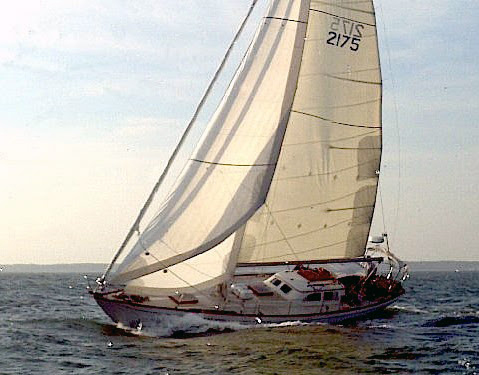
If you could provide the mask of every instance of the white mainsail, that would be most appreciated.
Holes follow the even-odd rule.
[[[279,160],[265,205],[247,223],[239,258],[240,263],[258,263],[321,260],[335,258],[351,258],[363,255],[371,223],[376,196],[381,149],[381,78],[373,1],[355,0],[319,1],[311,0],[307,34],[296,93]]]
[[[143,284],[144,278],[155,272],[188,260],[213,248],[227,239],[251,217],[265,201],[274,172],[289,116],[296,86],[306,30],[309,2],[305,0],[296,1],[276,0],[272,4],[258,31],[247,55],[213,117],[193,156],[187,164],[172,191],[163,204],[158,214],[143,233],[112,279],[112,282],[121,283],[141,278],[138,283]]]

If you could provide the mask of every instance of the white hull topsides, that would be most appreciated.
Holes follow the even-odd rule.
[[[185,310],[158,307],[121,301],[113,300],[104,295],[98,294],[94,296],[97,302],[105,312],[115,323],[119,323],[123,326],[133,329],[142,329],[154,331],[163,327],[169,327],[173,329],[176,327],[180,329],[187,321],[189,326],[193,325],[201,320],[209,321],[238,323],[248,325],[265,324],[289,322],[298,322],[310,323],[314,322],[329,323],[334,323],[346,320],[359,318],[385,308],[395,302],[401,296],[396,296],[392,298],[375,303],[368,304],[357,308],[340,311],[325,313],[290,315],[272,315],[268,316],[260,315],[243,315],[223,313],[205,310],[192,312]]]
[[[193,293],[166,293],[162,295],[147,296],[128,293],[121,289],[105,289],[92,292],[96,301],[112,320],[124,327],[132,329],[141,329],[150,333],[163,335],[166,328],[168,334],[210,324],[218,328],[225,327],[233,328],[237,325],[251,325],[290,322],[316,322],[333,323],[345,320],[358,318],[385,308],[397,300],[405,292],[399,281],[389,275],[380,275],[377,265],[362,266],[356,265],[358,272],[354,273],[344,273],[344,268],[329,265],[321,267],[307,267],[299,266],[268,274],[248,274],[236,275],[230,283]],[[397,275],[402,277],[404,273],[398,271]]]

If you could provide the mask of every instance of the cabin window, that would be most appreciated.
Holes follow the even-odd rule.
[[[334,299],[334,293],[331,291],[327,291],[329,292],[324,292],[324,299],[325,301],[329,301]]]
[[[275,278],[275,279],[272,280],[272,284],[276,286],[278,286],[282,283],[281,282],[280,280]]]
[[[283,284],[280,289],[281,289],[282,292],[286,294],[290,292],[292,289],[291,287],[286,284]]]
[[[322,293],[311,293],[313,294],[309,294],[305,299],[307,301],[321,301],[322,297]]]

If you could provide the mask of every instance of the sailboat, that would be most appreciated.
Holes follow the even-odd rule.
[[[197,115],[198,108],[171,159],[123,243],[92,294],[97,302],[112,320],[126,327],[156,330],[156,326],[195,319],[246,324],[287,322],[335,322],[359,317],[387,307],[404,294],[402,283],[408,276],[407,267],[390,252],[387,235],[369,237],[378,187],[382,145],[381,114],[382,84],[373,0],[272,0],[242,60],[195,149],[167,195],[153,208],[152,202]],[[199,106],[203,103],[255,5],[254,1]],[[144,229],[139,229],[148,210],[156,211]],[[129,253],[117,264],[120,255],[128,247]]]

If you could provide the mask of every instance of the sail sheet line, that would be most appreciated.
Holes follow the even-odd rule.
[[[326,118],[316,115],[293,109],[293,110],[290,111],[292,112],[312,117],[338,125],[353,127],[362,128],[368,128],[381,129],[381,126],[371,126],[354,124],[339,122]]]

